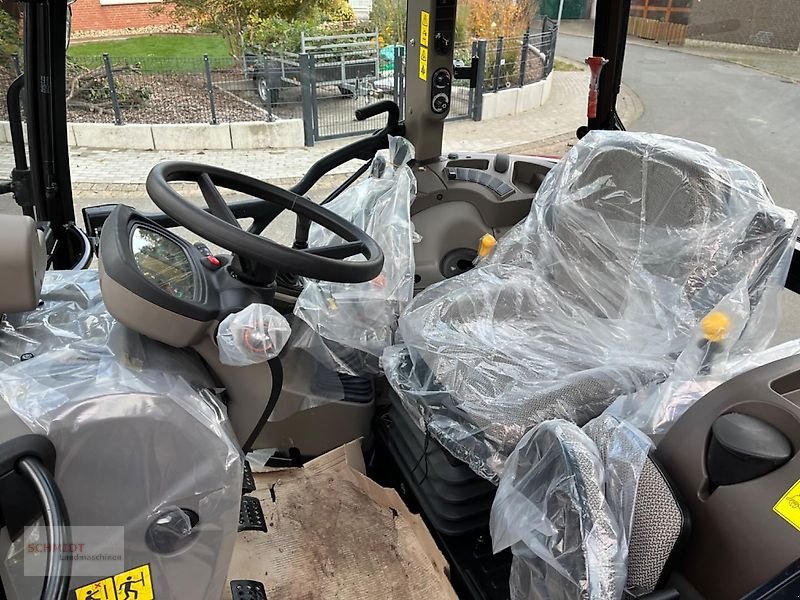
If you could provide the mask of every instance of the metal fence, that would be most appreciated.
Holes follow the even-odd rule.
[[[273,120],[280,105],[287,105],[283,118],[300,117],[300,100],[287,95],[278,102],[266,105],[260,100],[255,81],[244,73],[240,61],[225,57],[200,56],[191,58],[116,57],[106,54],[100,57],[81,57],[70,60],[67,77],[67,103],[69,120],[75,122],[138,123],[208,123]]]
[[[545,19],[544,30],[538,33],[528,33],[518,37],[499,38],[487,41],[487,54],[484,70],[484,91],[493,92],[508,88],[519,87],[542,80],[552,71],[554,64],[554,54],[557,35],[557,29],[549,19]]]
[[[305,145],[313,145],[315,141],[369,132],[383,126],[383,117],[379,116],[362,122],[355,119],[355,110],[383,98],[395,99],[404,115],[405,49],[397,45],[387,52],[374,45],[346,55],[340,51],[299,54],[251,53],[241,58],[199,56],[192,58],[120,57],[109,55],[70,58],[67,71],[67,99],[68,119],[73,122],[128,123],[214,123],[301,118],[304,122]],[[449,119],[481,119],[482,94],[530,84],[546,77],[552,71],[557,31],[553,22],[545,18],[541,31],[517,37],[459,43],[455,47],[455,67],[467,67],[475,62],[478,70],[477,90],[467,80],[454,80]],[[13,56],[9,65],[0,65],[0,89],[5,89],[22,68]],[[0,116],[7,119],[7,107],[0,101]]]

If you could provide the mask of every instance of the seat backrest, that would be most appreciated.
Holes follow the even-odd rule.
[[[633,428],[610,417],[601,417],[582,429],[565,421],[546,421],[526,434],[508,460],[492,510],[492,538],[496,551],[511,541],[514,557],[510,578],[511,600],[550,599],[606,600],[623,597],[623,591],[638,597],[665,585],[672,559],[688,532],[688,519],[668,480],[650,455],[651,443]]]
[[[679,551],[689,532],[689,517],[671,482],[661,467],[653,458],[651,441],[631,426],[611,416],[602,416],[585,425],[584,431],[597,447],[605,468],[605,483],[603,491],[616,517],[621,520],[621,529],[625,531],[627,548],[625,589],[638,596],[649,593],[665,584],[674,555]]]
[[[495,552],[510,544],[514,555],[510,578],[511,600],[547,599],[552,600],[605,600],[621,597],[624,580],[624,537],[616,517],[605,496],[603,463],[596,448],[580,428],[566,421],[552,420],[543,423],[526,434],[506,463],[506,471],[501,479],[491,513],[491,534]]]
[[[753,171],[737,162],[723,158],[712,149],[702,145],[658,135],[604,132],[589,137],[564,159],[570,162],[562,171],[537,198],[539,217],[549,232],[543,259],[549,263],[554,282],[568,298],[602,316],[674,312],[678,319],[683,313],[703,314],[755,272],[760,271],[777,246],[786,248],[795,221],[774,205],[763,183]],[[725,271],[725,285],[716,285],[713,293],[704,293],[705,286]]]
[[[0,270],[3,280],[0,290],[0,316],[4,313],[13,313],[32,310],[37,306],[47,264],[47,253],[44,233],[38,229],[33,219],[27,216],[17,215],[0,215]]]

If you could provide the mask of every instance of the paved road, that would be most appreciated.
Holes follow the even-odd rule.
[[[724,155],[738,160],[755,169],[767,184],[777,204],[800,212],[800,170],[797,151],[800,146],[800,85],[745,67],[685,53],[629,43],[627,47],[623,79],[641,99],[644,106],[644,115],[628,127],[633,130],[657,132],[691,139],[714,146]],[[782,294],[782,320],[773,342],[800,338],[800,297],[785,290]],[[559,39],[557,54],[580,61],[591,53],[591,39],[563,34]]]
[[[643,116],[629,127],[634,130],[657,132],[696,140],[716,147],[726,156],[737,159],[755,169],[766,182],[778,204],[800,211],[800,176],[797,153],[800,143],[800,85],[744,67],[690,54],[628,43],[623,79],[641,99],[645,108]],[[563,34],[558,41],[557,54],[582,61],[591,51],[591,39]]]

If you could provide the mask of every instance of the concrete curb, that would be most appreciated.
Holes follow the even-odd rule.
[[[779,53],[789,55],[794,55],[798,54],[795,49],[775,48],[755,45],[695,38],[687,38],[684,47],[729,49],[732,50],[766,54],[773,53]]]
[[[754,46],[719,42],[715,43],[688,38],[683,46],[677,45],[665,45],[658,44],[630,36],[626,40],[635,45],[660,49],[667,51],[676,52],[732,64],[753,70],[796,84],[800,84],[800,79],[783,74],[744,63],[736,60],[718,56],[711,56],[702,52],[703,48],[740,49],[750,48]],[[560,35],[593,39],[593,36],[581,33],[564,32]],[[782,54],[792,55],[797,53],[790,50],[780,49],[769,49]],[[766,54],[766,51],[759,51]]]
[[[248,149],[281,148],[295,148],[303,146],[303,123],[301,119],[291,119],[273,122],[260,121],[216,124],[128,124],[120,126],[98,123],[68,123],[68,142],[70,146],[106,149],[167,150]],[[8,121],[1,121],[0,126],[0,142],[11,142],[11,137]]]
[[[483,94],[483,107],[482,120],[488,120],[505,116],[516,115],[540,107],[548,101],[551,92],[553,71],[543,80],[520,87],[500,90],[496,92],[488,92]]]
[[[759,67],[742,62],[734,59],[722,57],[710,56],[699,51],[695,52],[688,50],[684,50],[684,53],[721,62],[726,62],[732,64],[772,76],[786,82],[797,84],[800,84],[800,79]],[[696,46],[692,48],[700,48]]]

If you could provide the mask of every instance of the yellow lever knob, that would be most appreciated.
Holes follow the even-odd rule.
[[[731,319],[724,313],[720,311],[712,311],[703,318],[700,323],[701,330],[705,339],[711,342],[722,342],[729,334],[731,326]]]
[[[497,244],[496,238],[491,234],[487,233],[480,238],[478,250],[478,255],[480,258],[484,258],[492,252]]]

